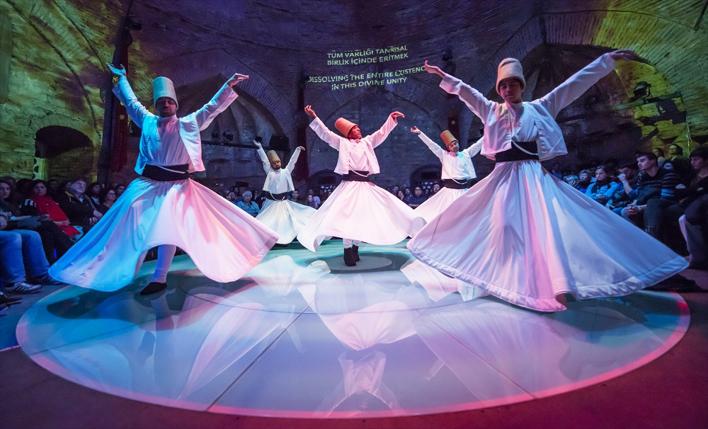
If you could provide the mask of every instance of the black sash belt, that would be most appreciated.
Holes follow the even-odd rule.
[[[168,166],[160,166],[148,164],[143,168],[142,176],[157,181],[172,181],[189,179],[190,175],[187,171],[189,169],[187,164]]]
[[[495,154],[495,162],[506,162],[526,160],[539,160],[536,141],[531,141],[529,142],[515,142],[510,149]],[[517,147],[517,145],[528,152],[532,152],[533,154],[526,153]]]
[[[457,179],[442,179],[442,183],[443,187],[453,189],[466,189],[472,187],[476,180],[472,179],[459,180]]]
[[[368,177],[369,172],[367,171],[351,171],[345,175],[342,176],[342,180],[345,181],[349,181],[370,182],[371,180],[369,176]]]
[[[277,201],[287,200],[289,195],[289,192],[274,194],[271,193],[266,191],[264,194],[265,198],[270,200]]]

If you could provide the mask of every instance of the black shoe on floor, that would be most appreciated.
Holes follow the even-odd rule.
[[[354,245],[352,247],[354,253],[354,257],[356,262],[360,261],[359,252],[358,253],[359,247],[360,246]]]
[[[356,260],[354,250],[351,248],[344,248],[344,252],[343,256],[344,260],[346,266],[355,266],[356,264]]]
[[[18,304],[21,302],[21,298],[17,297],[12,297],[7,295],[2,292],[0,292],[0,305],[10,306],[13,305]]]
[[[647,290],[677,292],[681,293],[684,292],[705,292],[696,283],[696,282],[679,274],[677,274],[653,286],[646,288]]]
[[[141,289],[140,295],[149,295],[157,293],[162,291],[166,289],[167,287],[167,283],[154,282],[150,282],[142,291]]]

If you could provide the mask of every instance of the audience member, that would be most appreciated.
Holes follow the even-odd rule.
[[[415,186],[413,193],[408,199],[407,203],[410,207],[415,208],[422,204],[427,199],[423,192],[422,188],[419,186]]]
[[[684,213],[679,220],[682,232],[686,241],[690,259],[690,268],[708,269],[708,146],[703,145],[694,150],[689,157],[691,166],[695,174],[688,187],[685,196],[681,201],[681,205],[684,209]]]
[[[86,180],[78,178],[72,181],[68,185],[68,189],[61,197],[58,202],[63,210],[67,215],[72,225],[79,228],[85,234],[98,220],[102,215],[93,204],[90,198],[85,194],[86,188]]]
[[[584,169],[579,172],[578,177],[578,182],[573,186],[581,192],[586,193],[586,192],[592,181],[592,176],[590,170]]]
[[[8,230],[9,226],[8,219],[5,215],[0,215],[0,281],[5,292],[20,294],[38,293],[43,283],[50,284],[58,284],[47,276],[49,264],[46,258],[39,234],[35,231],[18,229]],[[27,273],[31,278],[31,282],[28,278]]]
[[[599,203],[604,205],[609,202],[616,191],[620,188],[620,184],[612,179],[611,175],[611,171],[608,171],[608,167],[600,165],[595,169],[595,181],[588,186],[585,193]]]
[[[98,211],[104,214],[111,208],[116,201],[118,197],[116,191],[112,188],[106,188],[102,193],[99,206],[97,207]]]
[[[100,183],[94,182],[88,188],[87,194],[93,203],[94,207],[98,208],[101,203],[102,191],[102,186]]]
[[[252,192],[247,190],[242,195],[242,199],[236,203],[237,206],[251,215],[255,217],[260,212],[260,208],[258,204],[254,201],[252,201],[253,196]]]

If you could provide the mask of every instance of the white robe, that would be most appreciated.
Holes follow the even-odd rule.
[[[273,200],[267,199],[256,218],[278,234],[278,244],[289,244],[294,240],[299,232],[306,224],[315,212],[313,208],[287,199],[281,200]],[[301,152],[300,147],[296,148],[286,167],[276,170],[272,168],[265,152],[262,147],[258,147],[257,151],[267,176],[262,189],[272,194],[281,194],[293,191],[292,172]]]
[[[299,233],[297,238],[303,246],[312,251],[316,251],[321,242],[329,237],[337,237],[379,245],[393,245],[413,235],[424,225],[424,220],[416,215],[412,209],[393,195],[370,182],[342,181]],[[396,125],[395,121],[389,117],[385,124],[376,132],[357,141],[346,139],[332,132],[317,117],[309,126],[324,141],[339,152],[336,173],[345,174],[349,171],[367,171],[374,174],[379,172],[379,164],[373,149],[384,141]]]
[[[482,143],[481,139],[468,148],[453,154],[441,147],[421,132],[418,136],[441,162],[442,166],[441,175],[442,179],[465,181],[476,178],[476,173],[471,158],[480,152]],[[465,193],[469,189],[456,189],[443,187],[435,194],[429,198],[415,209],[416,214],[422,217],[428,222],[447,209],[454,201]]]
[[[546,172],[537,159],[511,162],[498,162],[491,174],[478,183],[422,229],[408,244],[411,253],[425,263],[448,275],[461,279],[513,304],[541,311],[556,311],[566,309],[555,297],[568,292],[581,299],[626,295],[656,283],[687,268],[687,261],[641,230],[567,184]],[[539,110],[528,107],[535,102],[485,111],[485,137],[490,135],[488,128],[494,129],[499,138],[510,139],[513,135],[520,141],[540,140],[545,128],[536,120]],[[598,60],[574,75],[543,100],[554,100],[543,119],[544,124],[553,119],[549,111],[558,112],[600,78],[596,71]],[[476,91],[459,92],[461,98],[479,117],[480,109],[471,107],[492,103]],[[507,146],[497,142],[485,140],[486,150],[493,155]]]
[[[229,282],[240,278],[261,260],[277,240],[277,235],[267,227],[214,192],[191,179],[171,181],[156,181],[141,176],[131,182],[124,193],[92,229],[50,268],[49,274],[57,280],[82,287],[104,291],[114,291],[132,283],[148,249],[162,245],[174,245],[183,249],[203,274],[217,282]],[[223,87],[212,100],[196,112],[184,118],[159,118],[149,112],[137,100],[124,77],[117,87],[118,96],[125,105],[132,120],[142,128],[139,155],[135,170],[141,173],[146,163],[160,166],[188,164],[191,170],[203,169],[199,136],[185,130],[202,130],[237,97],[229,86]]]

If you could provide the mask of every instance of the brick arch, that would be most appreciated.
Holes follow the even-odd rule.
[[[296,141],[296,114],[298,110],[287,95],[278,90],[263,74],[244,63],[224,49],[219,49],[215,51],[203,52],[196,52],[176,58],[169,59],[170,63],[166,67],[166,73],[180,86],[186,86],[193,82],[199,81],[212,76],[222,76],[224,80],[236,72],[250,75],[250,79],[238,85],[237,91],[248,95],[254,99],[270,113],[288,138],[292,141]]]
[[[671,17],[654,15],[644,10],[599,10],[583,11],[575,10],[542,13],[526,21],[489,57],[478,62],[461,64],[457,74],[462,77],[474,76],[467,82],[483,92],[493,89],[497,62],[506,57],[523,58],[541,44],[555,44],[604,47],[609,50],[622,48],[633,49],[657,69],[682,93],[688,114],[688,123],[693,134],[708,135],[708,86],[705,81],[705,41],[708,35],[704,27],[695,28]]]

